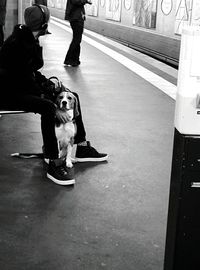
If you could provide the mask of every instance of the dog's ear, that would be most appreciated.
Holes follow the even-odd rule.
[[[75,118],[79,115],[78,104],[78,100],[77,99],[73,94],[74,98],[74,118]]]

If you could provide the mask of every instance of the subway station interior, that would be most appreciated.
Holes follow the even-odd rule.
[[[72,38],[72,31],[69,21],[65,20],[65,11],[68,0],[48,0],[46,3],[51,15],[48,24],[49,33],[38,38],[43,50],[44,66],[39,70],[47,79],[54,75],[68,88],[79,95],[82,113],[87,139],[99,152],[108,153],[108,159],[101,162],[77,162],[73,164],[75,184],[67,186],[54,184],[46,175],[47,167],[43,157],[30,154],[42,153],[43,140],[41,132],[41,120],[39,114],[25,111],[21,112],[11,111],[5,107],[0,109],[0,270],[192,270],[200,269],[200,262],[198,253],[200,240],[199,188],[200,134],[200,101],[198,61],[200,57],[198,50],[200,43],[200,8],[198,0],[92,0],[92,5],[85,5],[86,17],[81,44],[80,66],[68,66],[63,63]],[[4,41],[10,36],[16,24],[24,24],[24,10],[33,5],[35,1],[23,0],[7,0],[5,21],[3,25]],[[5,86],[0,82],[0,91],[6,91]],[[22,158],[12,153],[25,153]]]

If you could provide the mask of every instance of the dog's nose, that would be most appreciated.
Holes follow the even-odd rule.
[[[65,107],[67,106],[67,102],[66,101],[62,101],[62,106]]]

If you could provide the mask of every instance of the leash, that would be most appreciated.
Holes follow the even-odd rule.
[[[42,153],[13,153],[9,156],[14,157],[26,159],[36,158],[40,158],[42,159],[44,158],[44,154]]]

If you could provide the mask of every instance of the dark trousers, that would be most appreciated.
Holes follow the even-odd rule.
[[[80,46],[82,38],[82,36],[84,28],[84,21],[82,20],[80,21],[71,21],[70,24],[72,29],[73,35],[72,40],[65,58],[64,63],[70,62],[71,63],[79,63],[80,51]]]
[[[39,113],[41,116],[41,128],[44,146],[46,158],[54,159],[58,158],[58,146],[56,137],[55,132],[55,105],[52,101],[35,96],[31,95],[21,95],[12,99],[7,97],[8,98],[2,98],[0,102],[0,109],[15,110],[23,110],[29,112]],[[77,97],[78,103],[79,115],[76,119],[77,131],[75,138],[75,144],[86,140],[86,135],[83,123],[80,105],[79,98],[77,93],[72,93]]]

